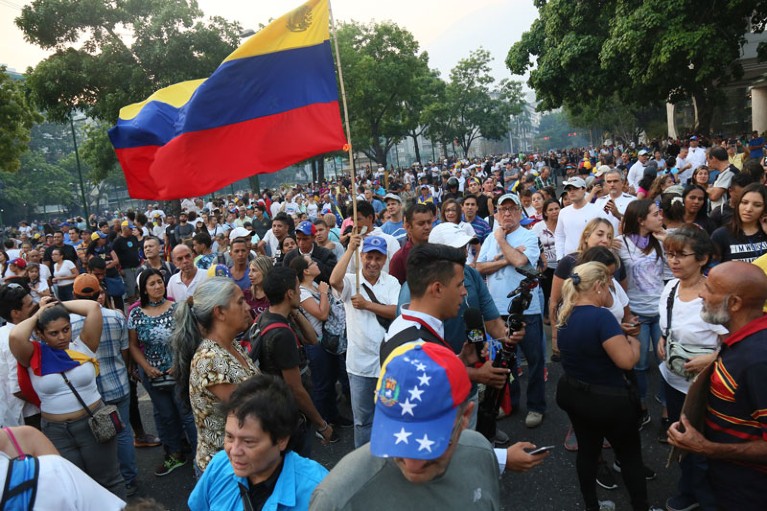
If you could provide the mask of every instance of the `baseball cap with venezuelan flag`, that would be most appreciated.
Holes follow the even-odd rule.
[[[394,349],[382,366],[375,393],[375,412],[372,429],[370,448],[372,455],[380,457],[393,457],[430,460],[440,457],[447,449],[456,423],[458,407],[467,399],[471,387],[466,367],[451,350],[437,344],[418,341],[405,344]]]

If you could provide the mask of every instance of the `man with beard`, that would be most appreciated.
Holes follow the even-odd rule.
[[[724,341],[710,375],[704,431],[698,431],[685,416],[668,428],[669,443],[683,450],[707,457],[709,462],[708,477],[720,510],[747,510],[767,509],[767,492],[763,491],[767,483],[767,317],[762,312],[767,296],[767,277],[759,267],[747,263],[734,261],[721,264],[712,269],[701,294],[703,305],[701,315],[705,321],[725,326],[731,333]]]

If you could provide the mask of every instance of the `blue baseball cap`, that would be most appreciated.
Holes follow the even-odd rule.
[[[437,344],[418,341],[405,344],[394,349],[382,366],[375,393],[375,411],[371,435],[370,450],[373,455],[379,457],[393,457],[427,460],[439,458],[448,448],[457,419],[457,409],[468,397],[471,386],[466,368],[457,356],[450,350]]]
[[[387,256],[387,242],[383,237],[371,235],[365,238],[363,242],[362,249],[362,253],[365,253],[373,251],[377,251]]]

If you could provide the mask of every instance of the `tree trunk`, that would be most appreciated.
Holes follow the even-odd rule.
[[[248,179],[251,190],[256,197],[260,197],[260,183],[259,176],[260,175],[256,174],[251,176]]]
[[[418,142],[418,136],[414,134],[411,134],[411,138],[413,139],[415,154],[416,161],[420,163],[421,161],[420,150]]]
[[[312,181],[313,183],[317,181],[317,160],[316,158],[311,160],[311,169]]]
[[[179,198],[175,200],[167,201],[163,201],[160,206],[167,215],[173,215],[177,217],[181,211],[181,202]]]
[[[713,116],[714,106],[712,100],[711,102],[704,91],[703,93],[693,94],[692,98],[695,114],[694,132],[706,135],[709,133]]]
[[[318,158],[317,180],[320,184],[321,183],[326,180],[325,179],[325,161],[324,156],[322,156]]]

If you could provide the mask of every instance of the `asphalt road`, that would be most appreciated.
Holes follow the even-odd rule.
[[[505,431],[513,441],[530,441],[539,446],[552,445],[557,446],[544,464],[529,472],[522,474],[507,472],[501,478],[502,502],[505,510],[575,510],[584,508],[577,482],[575,466],[576,453],[565,451],[563,444],[568,425],[567,415],[556,406],[554,395],[561,368],[559,364],[550,363],[547,390],[548,411],[542,425],[535,429],[527,429],[524,425],[525,409],[497,422],[499,427]],[[136,449],[139,468],[139,491],[134,498],[151,497],[171,511],[187,509],[186,500],[194,485],[194,477],[191,463],[164,477],[153,476],[154,469],[162,460],[162,449],[158,448]],[[653,421],[641,431],[645,464],[657,472],[657,479],[647,482],[650,503],[662,506],[675,488],[678,472],[676,467],[665,468],[669,447],[656,441],[661,407],[651,398],[650,409]],[[339,430],[341,441],[325,447],[317,441],[313,449],[313,457],[329,469],[347,453],[353,449],[353,430]],[[618,475],[618,489],[610,491],[598,488],[599,499],[615,500],[618,511],[631,509],[624,483]],[[145,394],[139,399],[144,425],[150,431],[155,431],[149,398]],[[660,377],[657,370],[651,373],[651,391],[656,389]],[[610,449],[604,451],[605,458],[610,465],[614,460],[614,455]],[[523,404],[526,381],[524,375],[521,380],[523,388]]]

